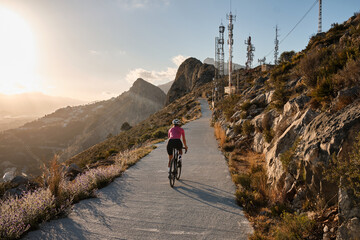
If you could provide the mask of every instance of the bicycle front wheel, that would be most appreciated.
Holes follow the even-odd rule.
[[[169,178],[170,186],[173,187],[174,185],[177,173],[176,172],[176,161],[175,163],[174,159],[172,159],[170,165],[170,169]]]

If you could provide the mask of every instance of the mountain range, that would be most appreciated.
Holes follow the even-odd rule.
[[[5,131],[0,134],[0,174],[4,174],[5,170],[12,167],[16,167],[20,171],[33,174],[39,174],[41,165],[45,163],[56,154],[62,159],[66,159],[104,140],[108,137],[119,134],[123,123],[128,122],[131,126],[146,118],[164,106],[166,95],[161,89],[141,79],[137,79],[134,83],[130,90],[115,98],[90,104],[71,107],[60,108],[54,112],[36,120],[28,123],[19,128]]]

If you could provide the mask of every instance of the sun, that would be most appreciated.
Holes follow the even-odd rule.
[[[0,93],[8,94],[12,94],[35,91],[39,91],[40,87],[35,73],[36,65],[36,47],[34,37],[30,27],[25,20],[15,13],[7,9],[0,7],[0,84]]]

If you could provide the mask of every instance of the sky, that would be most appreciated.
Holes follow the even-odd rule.
[[[267,62],[274,62],[272,51],[274,47],[275,25],[279,27],[280,52],[293,50],[300,51],[306,47],[310,37],[316,33],[318,28],[318,3],[314,6],[304,19],[285,40],[284,38],[317,0],[231,0],[182,0],[0,0],[0,93],[9,94],[28,92],[41,92],[48,95],[68,97],[86,101],[105,100],[119,95],[130,88],[133,82],[139,77],[156,85],[165,83],[174,79],[179,65],[188,57],[194,57],[202,61],[208,57],[215,58],[215,37],[219,35],[218,28],[221,22],[227,27],[227,15],[230,11],[237,16],[234,26],[233,62],[245,65],[246,57],[245,39],[250,35],[255,48],[253,65],[259,65],[257,60],[266,56]],[[360,11],[360,0],[323,0],[323,31],[327,31],[333,23],[342,23],[355,13]],[[225,60],[228,60],[228,45],[225,43]]]

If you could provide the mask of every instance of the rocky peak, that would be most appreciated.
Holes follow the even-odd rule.
[[[158,87],[146,81],[141,78],[139,78],[132,84],[134,85],[130,88],[129,92],[135,94],[153,101],[159,103],[164,104],[166,97],[165,93]]]
[[[177,72],[175,80],[168,93],[166,100],[166,104],[168,104],[190,92],[195,88],[209,82],[213,79],[215,72],[215,67],[212,65],[204,64],[199,60],[195,58],[188,58],[181,64]]]

